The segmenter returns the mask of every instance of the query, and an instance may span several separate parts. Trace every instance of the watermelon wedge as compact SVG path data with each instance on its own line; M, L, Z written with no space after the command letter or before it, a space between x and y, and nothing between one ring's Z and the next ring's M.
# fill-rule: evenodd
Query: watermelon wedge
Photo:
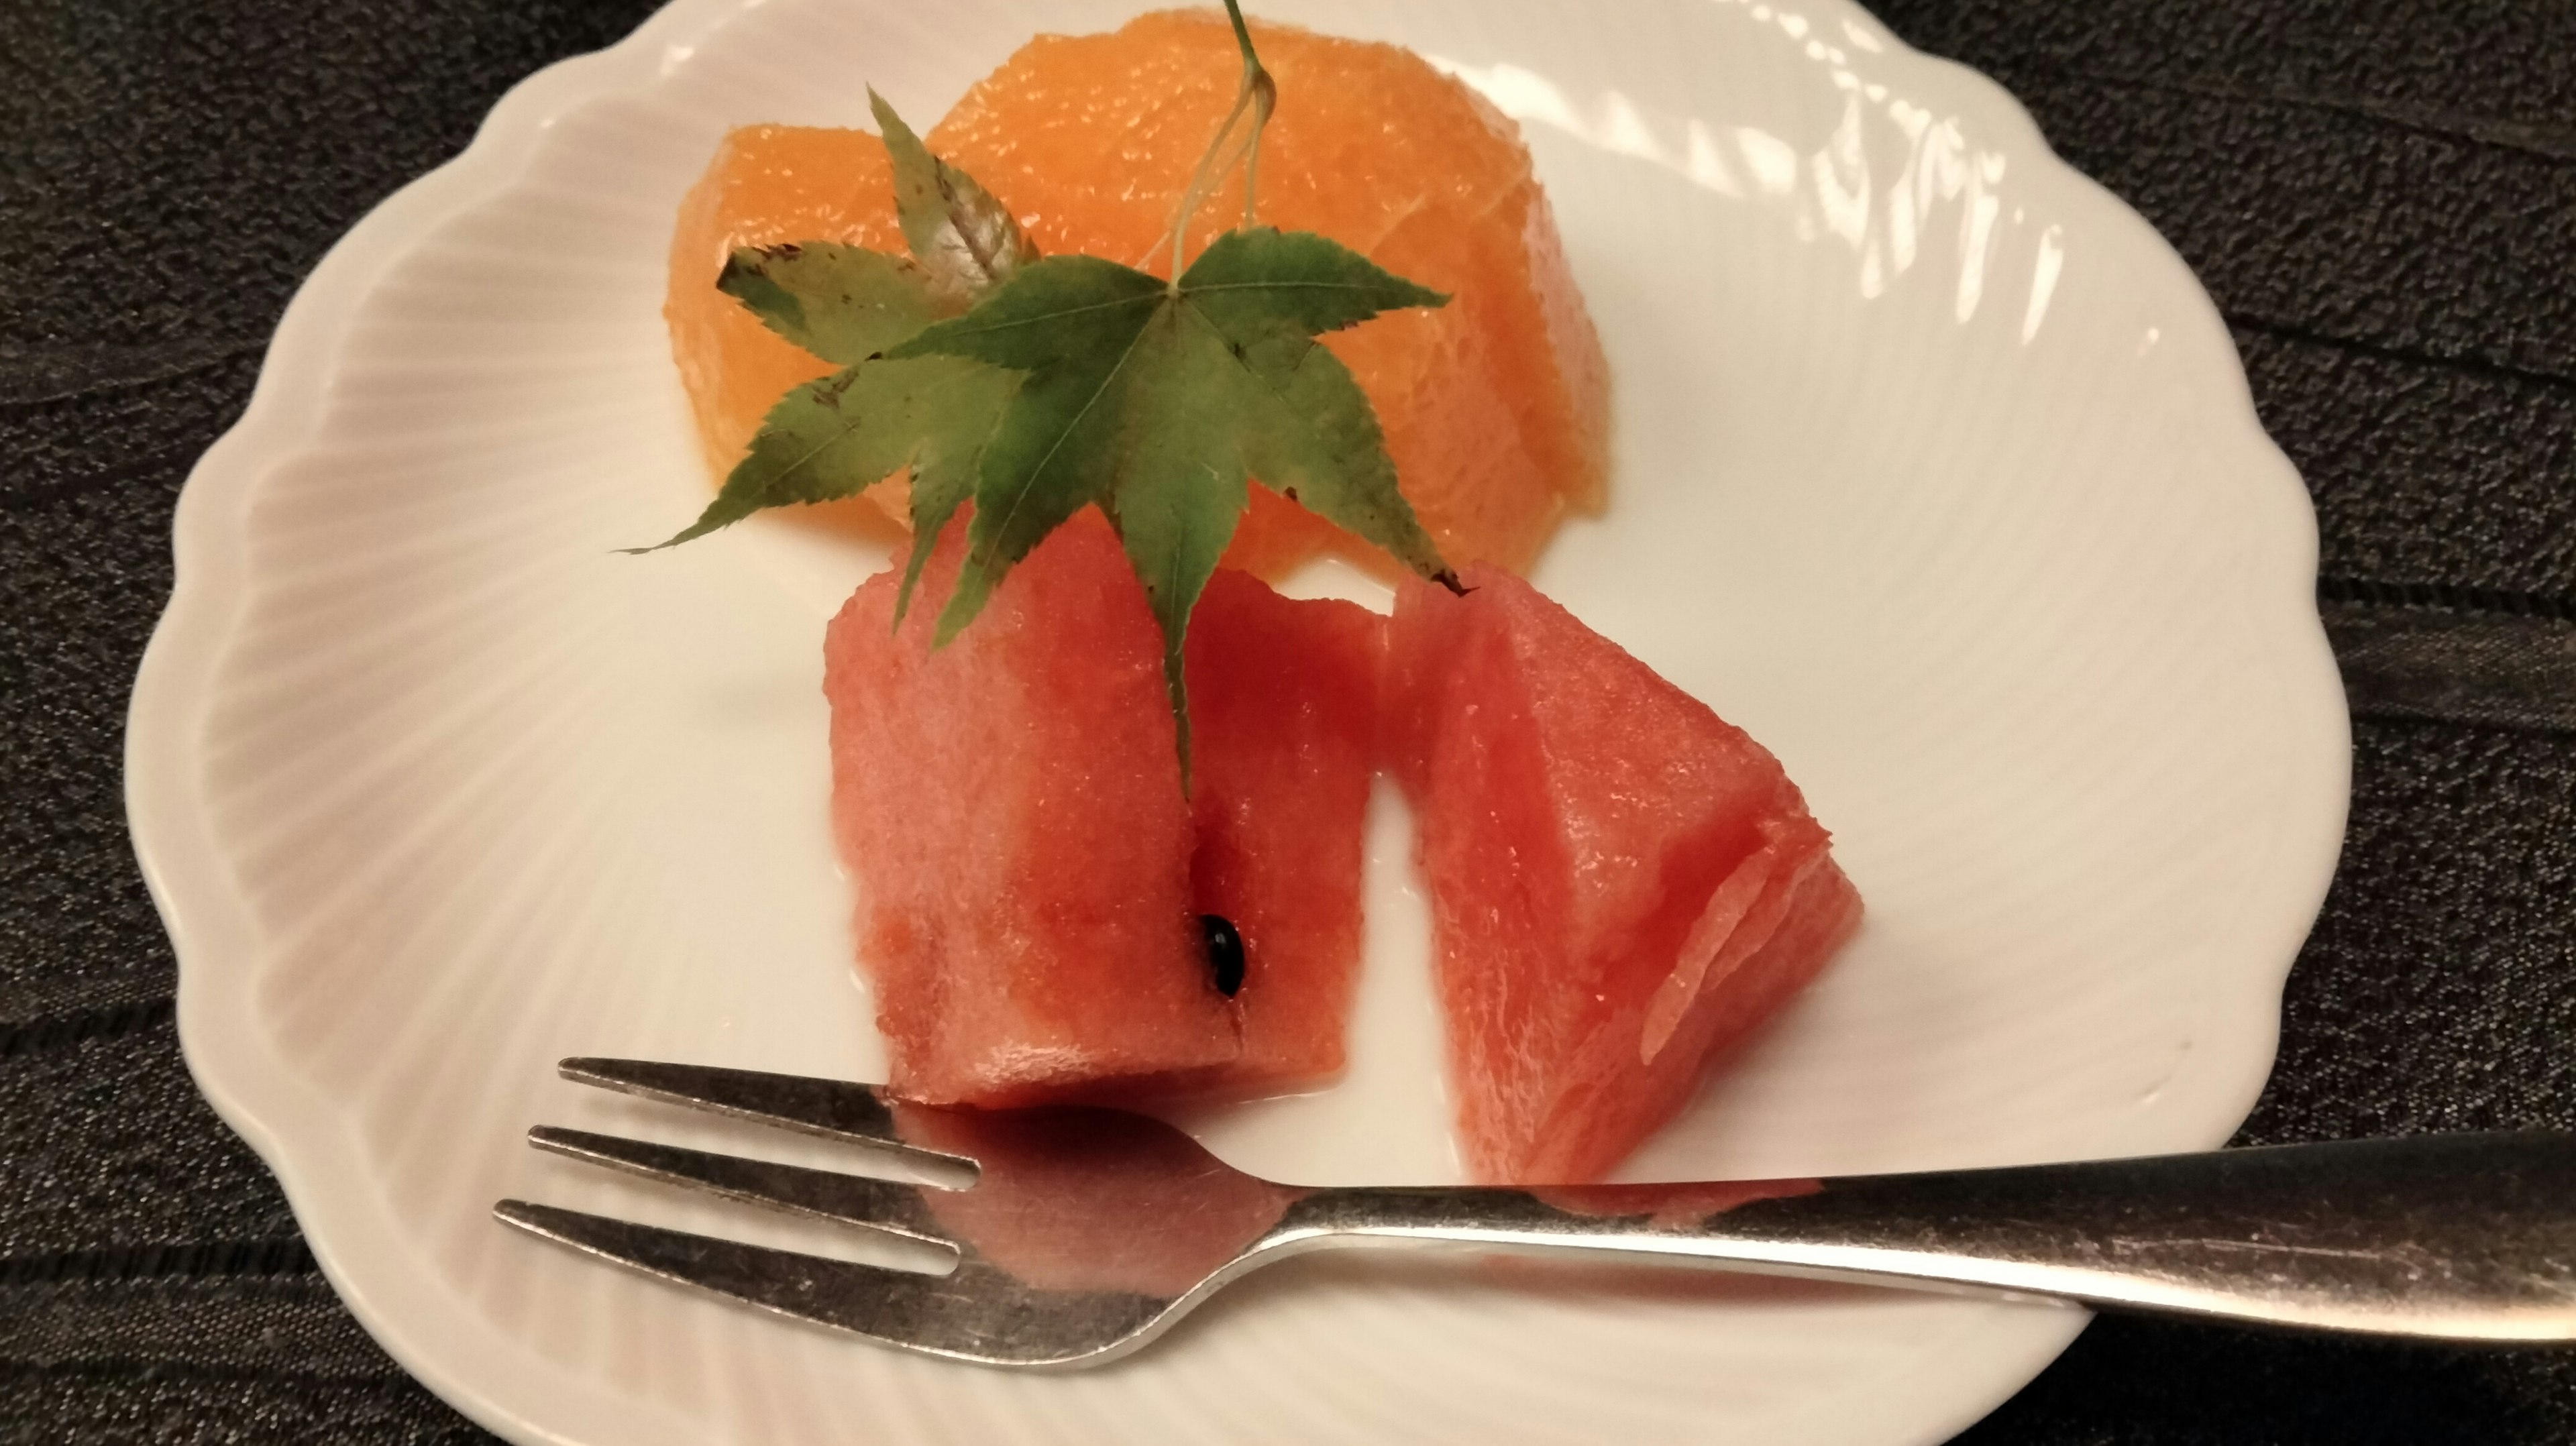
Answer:
M1119 542L1094 512L1052 534L1005 578L972 625L934 652L930 636L963 554L964 518L941 540L901 627L893 625L896 572L864 582L828 627L825 646L837 841L860 890L857 935L898 1093L925 1103L987 1106L1269 1092L1310 1083L1339 1069L1358 949L1361 833L1369 778L1383 620L1348 604L1289 601L1248 576L1220 571L1194 617L1186 664L1193 693L1195 799L1183 800L1157 627ZM1244 940L1244 976L1232 998L1218 990L1199 917L1230 918Z
M1436 976L1447 1022L1449 1062L1463 1148L1477 1177L1494 1182L1552 1183L1596 1180L1680 1108L1712 1059L1741 1041L1795 995L1857 926L1861 901L1777 760L1746 735L1507 572L1473 567L1467 597L1412 583L1400 593L1390 633L1386 749L1418 817L1417 847L1432 899Z
M1219 570L1192 615L1185 659L1194 742L1192 891L1196 910L1228 919L1242 936L1245 969L1236 1001L1244 1030L1241 1053L1218 1083L1228 1093L1266 1092L1314 1083L1340 1072L1361 947L1363 832L1372 775L1386 619L1348 601L1287 599L1247 573Z

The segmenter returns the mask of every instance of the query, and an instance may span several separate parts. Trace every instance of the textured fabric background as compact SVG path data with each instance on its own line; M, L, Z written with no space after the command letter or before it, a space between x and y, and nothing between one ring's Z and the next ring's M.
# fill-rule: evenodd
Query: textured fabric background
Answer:
M0 0L0 1440L39 1442L483 1441L488 1439L404 1376L357 1330L322 1282L271 1179L194 1094L171 1029L172 958L130 858L119 801L120 722L132 670L168 587L170 506L191 460L239 414L282 305L327 245L389 190L460 149L493 99L531 69L625 34L648 4L499 0L283 5L250 0ZM2353 686L2358 752L2352 827L2337 885L2288 989L2280 1065L2245 1142L2576 1121L2576 7L2563 0L1888 0L1881 15L1913 43L1988 71L2020 96L2062 153L2142 210L2198 269L2236 332L2263 416L2313 488L2323 528L2322 602ZM2434 1350L2106 1320L1966 1440L2003 1443L2558 1443L2576 1441L2576 1352Z

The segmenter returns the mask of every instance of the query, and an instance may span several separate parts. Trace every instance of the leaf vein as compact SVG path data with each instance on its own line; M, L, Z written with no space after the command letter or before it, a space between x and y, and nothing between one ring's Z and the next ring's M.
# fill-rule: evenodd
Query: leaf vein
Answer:
M1150 316L1128 340L1119 357L1075 415L1050 443L1046 452L1024 477L1020 488L994 533L997 537L1004 534L1023 508L1038 476L1042 475L1062 451L1068 440L1109 392L1134 355L1152 321Z
M967 317L946 323L942 327L944 339L994 335L1007 331L1054 324L1092 313L1133 308L1139 304L1160 305L1164 298L1158 294L1146 293L1109 302L1094 303L1023 317L974 325L966 325Z
M1305 290L1384 294L1390 289L1383 286L1358 283L1322 281L1261 280L1257 281L1189 283L1182 289L1185 295L1202 294L1214 292L1251 290L1259 291Z

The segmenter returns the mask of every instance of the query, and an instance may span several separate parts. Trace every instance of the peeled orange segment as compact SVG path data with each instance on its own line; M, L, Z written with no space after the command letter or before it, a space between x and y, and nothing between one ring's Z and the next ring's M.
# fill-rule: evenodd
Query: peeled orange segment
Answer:
M1525 568L1565 511L1599 505L1606 465L1607 370L1516 127L1464 86L1405 49L1256 24L1255 45L1279 85L1279 108L1261 143L1257 200L1260 223L1328 235L1400 275L1453 296L1445 309L1392 314L1327 339L1373 400L1403 489L1448 560ZM1091 252L1168 275L1168 225L1193 168L1232 100L1241 70L1235 39L1223 17L1211 11L1148 14L1109 34L1037 37L971 90L929 136L929 145L1009 202L1046 252ZM1227 562L1271 575L1325 545L1377 566L1383 555L1282 504L1247 514ZM1240 169L1199 213L1191 251L1243 217Z
M1565 1183L1597 1179L1680 1108L1711 1061L1752 1032L1802 989L1856 926L1862 904L1792 782L1759 744L1517 579L1492 568L1470 569L1465 598L1419 582L1403 587L1390 631L1387 742L1393 768L1415 805L1461 1138L1471 1169L1488 1182Z
M903 251L892 195L891 166L881 140L861 131L753 125L728 134L708 169L683 200L675 226L665 307L675 361L692 406L708 467L718 482L740 461L766 413L786 389L829 373L833 367L775 334L715 284L734 248L834 240L881 250ZM869 524L877 510L904 522L901 488L880 485L853 501L823 505L846 520Z
M1391 314L1327 339L1372 398L1403 490L1448 560L1525 568L1566 511L1598 507L1606 475L1607 370L1516 128L1477 96L1406 50L1257 25L1259 50L1281 86L1281 105L1262 142L1258 202L1263 224L1318 231L1453 299L1445 309ZM1013 207L1045 252L1093 252L1162 273L1169 268L1168 227L1182 189L1233 96L1241 65L1229 27L1213 12L1145 15L1112 34L1038 37L970 91L927 140ZM713 283L732 247L827 239L900 252L886 151L865 131L756 126L733 132L683 205L673 243L667 319L713 475L731 469L779 392L828 368L768 331ZM1257 488L1225 562L1273 578L1323 550L1384 569L1384 555L1274 494ZM1201 211L1191 252L1242 217L1240 172ZM881 484L864 495L906 522L901 485Z

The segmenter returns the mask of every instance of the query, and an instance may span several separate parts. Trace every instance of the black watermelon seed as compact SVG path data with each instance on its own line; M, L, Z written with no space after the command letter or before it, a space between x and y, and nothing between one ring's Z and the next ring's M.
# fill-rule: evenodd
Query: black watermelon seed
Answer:
M1208 960L1217 990L1229 998L1240 990L1245 977L1246 955L1242 938L1232 923L1221 915L1205 914L1200 916Z

